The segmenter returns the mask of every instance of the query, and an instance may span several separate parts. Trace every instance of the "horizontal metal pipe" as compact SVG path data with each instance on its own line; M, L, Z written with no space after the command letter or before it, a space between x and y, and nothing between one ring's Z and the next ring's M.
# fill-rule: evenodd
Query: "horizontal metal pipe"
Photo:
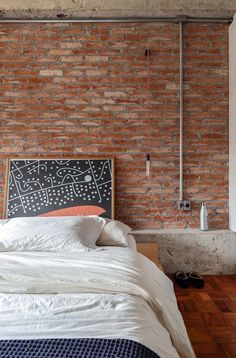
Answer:
M76 23L126 23L137 22L141 23L162 22L177 23L181 22L202 23L231 23L234 19L231 17L215 17L217 18L211 17L187 17L187 20L179 20L178 17L141 17L107 18L68 18L57 18L53 19L53 18L36 19L24 18L20 19L14 18L1 18L0 23L61 23L67 22Z

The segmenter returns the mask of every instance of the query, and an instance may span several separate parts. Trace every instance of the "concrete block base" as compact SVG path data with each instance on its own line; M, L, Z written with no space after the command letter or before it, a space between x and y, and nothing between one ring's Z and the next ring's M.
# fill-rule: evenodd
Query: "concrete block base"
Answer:
M173 273L179 270L183 270L187 272L192 271L196 271L202 274L236 274L236 233L229 230L218 230L203 232L197 229L188 229L184 230L176 229L175 230L169 229L163 230L151 229L147 230L137 230L132 232L137 242L154 242L158 243L159 249L159 256L164 269L166 273Z

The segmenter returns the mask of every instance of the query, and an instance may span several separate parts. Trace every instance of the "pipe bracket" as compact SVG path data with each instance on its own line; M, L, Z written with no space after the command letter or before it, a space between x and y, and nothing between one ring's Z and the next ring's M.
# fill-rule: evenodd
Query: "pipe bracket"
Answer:
M185 23L189 21L189 19L187 15L177 15L176 18L176 22L177 24L181 23Z

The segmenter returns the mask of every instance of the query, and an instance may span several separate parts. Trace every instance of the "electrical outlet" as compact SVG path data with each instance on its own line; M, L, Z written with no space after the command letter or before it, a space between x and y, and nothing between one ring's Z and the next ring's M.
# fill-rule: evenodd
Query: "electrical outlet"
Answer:
M182 209L183 211L187 211L191 210L191 208L190 201L188 200L179 200L177 204L177 205L180 210Z

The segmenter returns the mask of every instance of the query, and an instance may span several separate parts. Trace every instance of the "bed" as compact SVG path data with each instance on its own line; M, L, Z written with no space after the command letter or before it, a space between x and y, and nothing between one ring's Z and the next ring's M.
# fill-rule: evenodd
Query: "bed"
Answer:
M102 358L134 358L181 357L188 358L195 357L180 313L177 306L172 283L156 264L137 251L135 242L128 226L103 215L83 216L49 216L16 217L0 221L0 358L30 358L34 357L53 358L81 357Z

